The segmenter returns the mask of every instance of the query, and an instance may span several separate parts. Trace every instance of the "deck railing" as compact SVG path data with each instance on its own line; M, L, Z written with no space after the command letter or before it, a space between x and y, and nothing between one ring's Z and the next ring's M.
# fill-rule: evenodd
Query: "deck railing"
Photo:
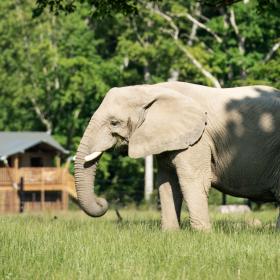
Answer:
M26 167L17 169L13 168L0 168L0 187L10 185L14 182L18 183L19 179L23 176L25 184L30 185L34 184L51 185L58 185L63 184L67 176L64 172L68 173L69 172L62 168L45 167L39 168L33 168Z
M0 168L0 187L3 186L7 186L12 184L13 180L15 180L16 174L15 176L16 170L17 169L11 168Z

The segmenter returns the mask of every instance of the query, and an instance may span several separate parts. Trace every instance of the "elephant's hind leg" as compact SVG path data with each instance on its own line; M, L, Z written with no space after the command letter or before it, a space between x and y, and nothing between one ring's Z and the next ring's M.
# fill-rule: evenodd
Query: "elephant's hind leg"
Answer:
M280 205L278 206L279 212L276 224L276 228L279 232L280 230Z
M178 183L178 179L175 170L170 167L167 167L165 161L162 162L158 159L158 173L157 182L159 186L159 190L161 206L161 225L163 230L170 230L179 229L180 225L180 215L182 203L182 194Z

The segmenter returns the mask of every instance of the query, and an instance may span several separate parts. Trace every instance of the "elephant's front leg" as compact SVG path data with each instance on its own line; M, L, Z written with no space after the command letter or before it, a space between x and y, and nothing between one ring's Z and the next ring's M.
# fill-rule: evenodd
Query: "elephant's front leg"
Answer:
M175 170L171 168L167 167L165 161L162 162L158 159L158 174L157 181L159 186L159 190L161 206L161 225L163 230L170 230L179 229L180 225L180 215L182 203L182 194L178 183L178 179Z
M208 184L197 178L191 178L183 177L179 179L182 186L183 195L189 211L190 223L192 228L199 230L203 230L208 231L211 229L211 226L209 218L208 207L208 200L207 189L209 188Z
M176 168L180 186L183 194L184 199L188 207L191 227L198 230L203 230L208 231L212 228L209 220L208 205L208 192L210 188L211 184L211 156L204 152L200 150L198 146L193 146L187 150L178 154L175 158L174 161Z

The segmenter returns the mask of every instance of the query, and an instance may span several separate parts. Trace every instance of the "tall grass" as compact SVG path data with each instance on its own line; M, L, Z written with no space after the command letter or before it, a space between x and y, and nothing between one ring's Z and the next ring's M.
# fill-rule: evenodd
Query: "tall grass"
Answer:
M56 219L52 214L36 215L14 215L0 217L0 279L7 279L174 279L280 279L280 235L274 230L274 223L277 213L273 211L260 212L244 216L240 215L223 216L212 213L213 231L207 234L192 231L184 221L181 232L160 232L159 213L155 212L130 210L121 212L124 219L122 223L117 222L115 214L111 212L102 218L94 219L88 217L82 213L72 212L64 214L58 214ZM255 216L262 221L262 226L254 226L252 222Z

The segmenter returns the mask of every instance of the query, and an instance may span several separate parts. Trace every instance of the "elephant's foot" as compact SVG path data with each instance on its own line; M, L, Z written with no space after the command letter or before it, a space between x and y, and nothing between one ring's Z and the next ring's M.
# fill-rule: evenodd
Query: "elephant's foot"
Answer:
M176 231L180 230L180 226L177 220L171 221L163 221L162 219L161 224L161 229L164 231Z
M209 221L201 222L203 221L192 219L190 217L190 224L192 229L203 232L210 232L211 230L211 225Z

